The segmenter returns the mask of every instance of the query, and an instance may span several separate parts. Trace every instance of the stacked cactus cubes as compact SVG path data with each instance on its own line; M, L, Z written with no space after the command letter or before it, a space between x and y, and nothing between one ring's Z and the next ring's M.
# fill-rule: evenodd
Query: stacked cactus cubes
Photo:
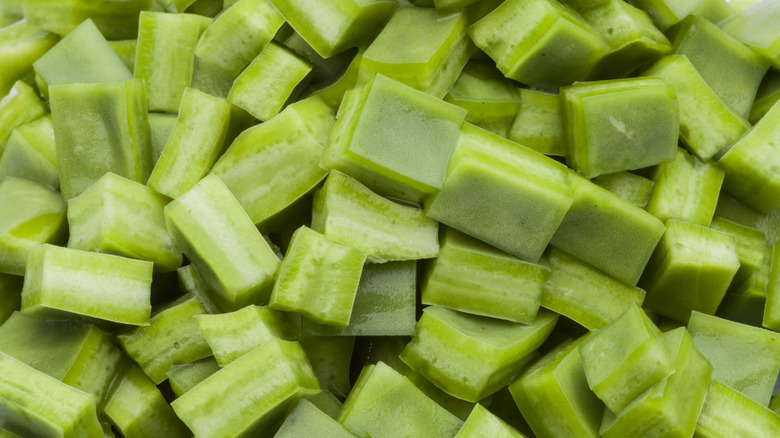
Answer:
M0 0L0 438L780 438L780 224L780 0Z

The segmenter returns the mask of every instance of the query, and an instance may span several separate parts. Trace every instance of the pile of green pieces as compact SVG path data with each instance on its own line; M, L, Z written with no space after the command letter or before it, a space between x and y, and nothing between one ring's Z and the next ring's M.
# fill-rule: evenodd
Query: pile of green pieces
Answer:
M0 0L0 437L228 438L233 437L491 437L780 437L780 396L772 397L780 363L780 171L780 0L306 0Z

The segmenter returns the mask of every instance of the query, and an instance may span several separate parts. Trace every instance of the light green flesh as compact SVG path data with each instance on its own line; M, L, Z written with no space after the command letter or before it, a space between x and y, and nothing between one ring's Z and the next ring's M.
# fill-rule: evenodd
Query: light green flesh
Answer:
M0 95L6 95L17 80L23 79L33 71L32 64L57 43L58 37L26 21L18 20L14 17L12 22L0 23L0 55L5 61L3 70L0 74ZM8 1L0 9L0 21L10 16L7 15ZM19 10L20 19L23 11Z
M513 121L508 133L508 138L531 149L544 154L558 156L566 156L566 144L564 138L558 95L528 89L520 89L521 106Z
M780 434L780 415L767 408L764 404L760 404L716 379L712 381L701 412L698 419L694 436L698 438L724 438L737 435L772 437Z
M302 399L288 416L274 437L277 438L296 438L308 436L315 436L325 438L349 438L356 437L340 424L319 409L313 404L307 400Z
M767 249L766 240L764 232L752 227L747 227L719 217L715 217L710 225L711 228L728 233L734 236L736 242L736 246L735 250L739 258L740 266L732 282L736 285L740 285L755 273L761 269L764 264Z
M302 346L322 388L331 392L341 398L345 398L350 392L351 388L350 373L351 360L355 342L355 337L325 336L312 336L302 335L298 339Z
M489 411L480 404L476 404L472 412L458 433L454 438L476 438L485 436L489 436L497 438L522 438L522 435Z
M47 185L55 189L59 189L59 172L57 168L56 149L52 122L50 116L45 116L41 118L16 128L11 134L5 146L5 150L0 157L0 181L8 177L16 177Z
M592 182L613 193L632 204L642 208L646 208L654 186L654 181L633 173L623 171L610 174L601 175L591 180Z
M34 89L24 82L16 81L11 89L0 101L0 153L4 150L6 142L11 135L14 129L18 127L42 117L46 114L46 109L45 105L38 97Z

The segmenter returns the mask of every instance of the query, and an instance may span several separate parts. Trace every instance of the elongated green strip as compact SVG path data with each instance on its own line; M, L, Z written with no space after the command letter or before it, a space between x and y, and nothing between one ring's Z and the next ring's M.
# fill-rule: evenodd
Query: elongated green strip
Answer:
M57 247L46 244L34 248L28 257L25 285L22 294L22 312L48 317L70 317L77 315L101 324L114 323L133 325L143 325L148 323L151 310L150 291L153 263L102 254Z
M0 324L3 324L14 312L19 310L21 306L21 294L23 283L23 278L24 277L6 274L0 274Z
M215 293L212 297L223 311L233 311L251 304L259 304L267 301L272 286L274 274L279 264L279 260L237 201L217 175L210 175L202 180L189 191L165 207L166 225L176 244L192 262L207 284Z
M208 344L198 328L196 315L205 314L205 310L200 302L194 297L186 295L167 308L154 315L150 320L148 326L138 328L131 332L120 335L118 339L128 355L138 363L149 378L157 385L166 378L165 373L175 365L186 364L210 356L211 352Z
M703 408L698 418L695 432L695 436L703 438L725 438L736 435L743 436L770 437L780 435L780 415L772 411L765 406L749 398L725 384L717 380L713 380L708 391Z
M22 436L77 438L99 438L103 436L96 412L94 399L88 394L78 390L26 365L4 353L0 353L0 406L3 411L4 429Z
M40 100L32 87L21 81L17 81L8 93L0 101L0 154L3 152L5 145L13 130L20 126L35 120L45 115L46 111L45 105Z
M32 73L32 67L33 63L55 45L58 39L56 35L48 32L26 21L21 20L7 26L0 24L0 56L4 61L4 67L0 75L0 95L4 96L8 93L15 82L24 78ZM3 15L5 4L0 7L0 16Z
M47 185L55 189L59 189L59 172L57 168L56 147L52 122L50 116L45 116L41 118L16 128L11 134L0 159L0 181L9 176L21 178Z
M177 414L197 436L205 438L236 436L263 436L279 421L291 404L300 398L315 394L321 389L299 343L276 340L271 340L218 371L185 393L171 404Z
M214 373L221 368L213 357L208 357L188 364L176 365L166 372L167 377L172 390L177 397L181 397L185 393Z
M172 198L177 198L190 189L210 170L225 147L224 143L231 116L230 105L226 100L212 96L192 88L187 88L182 99L178 117L166 144L148 180L149 187Z

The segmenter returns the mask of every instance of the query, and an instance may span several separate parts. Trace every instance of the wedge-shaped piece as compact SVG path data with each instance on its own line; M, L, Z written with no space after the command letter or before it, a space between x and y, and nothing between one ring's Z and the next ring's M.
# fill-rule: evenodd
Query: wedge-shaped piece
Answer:
M763 0L746 9L739 14L719 23L722 29L771 62L772 66L776 69L780 68L780 28L775 25L780 18L780 5L771 0Z
M332 170L324 186L315 193L312 221L312 228L334 241L354 248L369 255L369 260L413 260L437 257L439 251L437 222L427 217L420 209L396 203L378 195L352 178L336 170Z
M220 14L205 31L195 50L195 55L233 76L237 76L262 50L272 39L284 22L284 20L268 0L240 0Z
M704 403L713 374L713 368L705 358L696 348L690 335L683 326L665 333L663 337L667 348L674 363L675 374L661 380L643 393L617 414L605 408L600 430L601 437L609 438L638 437L691 437L696 427L696 421Z
M770 70L764 77L759 87L749 115L749 119L750 123L755 124L772 108L776 102L780 101L780 72Z
M695 436L703 438L724 438L736 436L774 437L780 435L780 415L761 404L717 380L713 380L706 397L704 405L697 422Z
M523 438L523 435L485 408L480 404L476 404L473 410L458 433L454 438L477 438L487 436L498 438Z
M449 227L444 233L439 256L432 262L422 286L422 304L437 305L468 313L528 324L533 323L539 308L542 291L547 281L550 270L545 266L523 261Z
M299 343L272 339L219 370L185 393L171 404L177 414L196 436L207 438L242 436L268 436L289 407L300 398L316 394L321 388Z
M292 237L289 248L280 266L270 299L269 305L272 309L296 312L315 322L338 327L344 327L349 323L366 255L356 249L333 242L325 236L304 226L295 231Z
M769 403L780 366L780 346L777 340L777 334L769 330L745 325L701 313L695 312L691 316L688 327L696 346L714 367L714 379L729 385L764 406Z
M467 34L467 20L464 12L460 11L442 13L433 9L413 8L402 8L393 16L363 54L361 68L364 73L373 74L379 73L409 86L440 98L444 96L453 84L469 58L472 46Z
M11 135L0 158L0 181L8 177L17 177L47 185L55 189L59 189L59 173L57 166L56 147L52 122L50 116L45 116L39 119L16 128Z
M302 83L312 69L311 65L298 57L293 53L271 41L262 51L236 79L227 97L228 101L245 110L261 121L267 121L280 112L285 104L293 95L294 90Z
M174 366L166 373L169 383L174 394L177 398L191 389L211 375L218 371L220 368L213 356L187 364Z
M58 247L46 244L37 247L30 251L25 277L25 283L22 295L22 312L52 318L78 316L99 324L110 324L144 325L148 323L151 310L150 297L153 263L111 255L88 252Z
M210 356L211 352L209 345L199 330L196 315L201 315L206 313L202 305L195 297L186 295L157 313L150 319L149 325L118 336L119 341L127 354L140 365L144 372L154 383L158 384L166 379L166 372L176 365L185 364Z
M322 181L327 174L319 165L323 144L336 120L333 112L320 98L311 98L291 105L277 116L267 122L247 129L238 136L214 166L213 170L237 198L252 220L261 229L269 228L280 219L285 222L285 212L290 210Z
M594 177L602 174L648 167L674 159L679 135L679 108L672 88L658 78L633 78L619 80L578 83L561 89L561 96L564 131L567 139L568 159L571 166L588 177Z
M3 430L23 436L75 438L101 438L103 434L96 412L95 403L91 395L76 389L25 364L0 351L0 406L3 412Z
M568 172L565 166L536 152L466 122L462 128L457 147L450 160L446 178L441 193L426 201L426 212L428 216L518 257L535 262L539 259L572 203Z
M366 264L363 268L349 324L342 328L313 323L308 319L303 321L303 332L312 335L343 336L410 336L414 334L416 321L416 287L417 265L413 260L378 264Z
M549 279L544 285L541 297L541 305L573 320L590 330L602 328L622 315L630 307L642 304L646 291L621 282L601 271L556 248L552 248L548 257L550 269Z
M198 328L209 345L219 366L223 367L274 337L282 339L291 339L288 324L290 323L284 313L269 308L252 305L234 312L212 315L197 315L196 319Z
M19 20L7 26L0 25L0 56L4 61L4 67L0 75L0 95L5 96L17 80L23 79L32 73L32 64L57 43L58 39L56 35L48 32L26 21ZM0 11L1 17L4 11Z
M448 160L457 141L459 129L466 115L466 110L446 102L381 75L377 75L361 88L348 92L339 110L339 114L321 163L324 168L332 168L348 173L381 194L416 202L420 201L424 196L438 192L444 180Z
M684 19L706 0L632 0L629 2L637 7L646 11L653 19L656 25L660 30L664 31Z
M392 0L271 0L271 2L296 32L300 34L313 49L322 57L328 58L351 47L360 46L365 41L375 34L377 30L383 26L398 7L398 3Z
M87 19L94 20L96 26L107 39L116 40L134 38L138 31L139 12L152 8L153 0L66 0L53 2L49 0L30 0L24 2L24 13L26 20L52 32L62 35L66 35L70 33Z
M169 204L165 208L166 225L176 244L193 263L213 293L212 298L223 311L233 311L251 304L266 302L270 294L274 275L279 264L279 260L237 201L217 175L210 175L197 184L189 191Z
M772 247L770 270L768 277L768 282L766 292L766 302L763 315L763 326L772 330L780 331L780 245L776 244Z
M10 91L0 101L0 155L4 150L5 144L11 135L14 129L42 117L46 114L46 106L38 97L34 89L24 82L16 81Z
M578 348L589 387L606 405L612 412L619 412L644 391L675 371L672 360L666 348L660 331L639 306L633 305L617 319L585 340Z
M6 274L0 274L0 324L4 323L14 312L19 310L21 306L21 293L23 285L23 278L24 277Z
M749 128L749 123L720 99L705 81L688 58L681 55L670 55L661 59L642 74L646 76L659 77L670 85L677 97L680 113L680 137L687 147L702 160L708 160L736 142Z
M50 98L62 195L67 200L79 195L108 171L144 184L151 172L150 139L145 89L143 80L136 79L127 81L95 83L86 84L82 83L55 85L50 88Z
M107 42L92 20L86 20L68 34L50 50L36 61L33 65L38 78L39 88L46 94L47 87L60 84L123 81L132 79L132 74Z
M462 421L429 398L405 377L384 363L380 362L375 365L369 365L363 368L353 390L350 393L336 419L354 434L360 437L391 438L402 436L452 437L462 425Z
M293 410L287 417L274 437L277 438L296 438L310 436L315 436L323 438L352 438L356 437L340 424L309 401L305 399L301 399Z
M583 337L571 342L566 342L551 351L524 370L520 376L509 385L509 389L520 411L538 438L552 438L566 436L595 438L599 436L598 431L604 405L589 388L582 366L582 361L577 348L588 337Z
M600 58L609 51L609 47L600 34L584 21L582 17L570 7L551 0L511 0L503 3L471 27L468 32L475 44L493 59L504 75L530 86L555 90L559 87L584 78Z
M471 60L464 68L460 75L447 92L444 100L467 110L466 121L506 137L513 122L521 109L521 93L527 90L518 90L514 84L508 80L493 66L488 62L475 60ZM522 140L512 140L524 144ZM555 103L557 109L558 102L556 98ZM546 95L540 92L531 93Z
M192 81L194 66L194 50L202 31L211 21L207 18L192 14L171 14L145 11L140 14L140 21L134 74L136 78L142 79L146 82L149 110L173 113L178 111L185 89Z
M638 207L645 208L648 202L654 183L653 181L642 176L626 171L601 175L591 180L596 184L615 194L619 197Z
M67 225L65 214L66 206L59 194L48 187L23 179L10 177L0 181L0 205L6 206L0 210L0 272L15 275L24 275L29 252L35 247L44 243L61 244L67 232Z
M678 147L675 161L660 164L653 170L652 177L654 184L647 203L646 210L663 221L673 218L691 222L703 226L709 226L716 208L722 183L724 178L724 172L718 165L701 161Z
M642 209L631 204L608 191L582 178L572 174L570 178L574 202L561 223L551 241L552 245L559 248L631 286L635 286L665 229L662 222Z
M780 178L775 170L776 166L780 165L780 155L775 150L774 146L780 143L780 104L775 104L758 123L723 155L718 162L724 169L726 173L723 185L724 189L742 202L763 214L780 207Z
M466 314L436 306L426 307L417 325L416 335L399 356L404 362L447 393L467 401L475 402L494 393L507 384L523 365L521 359L539 347L552 331L558 319L558 314L541 310L532 325L527 325Z
M738 270L732 281L735 286L739 286L746 281L755 273L759 271L764 266L768 253L765 236L764 232L756 228L745 226L716 216L712 221L711 228L730 234L735 237L736 245L735 250L738 257L740 265Z
M88 251L103 252L155 262L155 271L166 272L174 270L181 266L182 260L181 252L176 248L165 226L165 220L163 211L168 199L144 185L113 174L108 173L80 195L70 200L68 206L68 221L70 228L68 247Z
M149 187L171 198L176 198L192 188L209 171L225 148L225 139L230 124L231 112L230 104L224 99L212 96L192 88L187 88L184 92L176 122L165 146L155 165L148 182Z
M683 322L687 322L692 311L714 314L739 268L740 264L735 239L728 233L705 227L692 223L672 219L666 222L667 228L647 267L640 284L647 292L644 306L659 314Z
M679 23L679 28L675 29L676 35L673 41L676 55L686 55L701 76L720 99L742 117L747 118L762 79L769 68L769 63L755 52L735 39L705 18L697 16L691 16Z
M520 108L513 120L507 136L511 140L528 147L542 154L560 156L566 156L567 150L563 130L559 99L558 95L531 89L520 89Z

